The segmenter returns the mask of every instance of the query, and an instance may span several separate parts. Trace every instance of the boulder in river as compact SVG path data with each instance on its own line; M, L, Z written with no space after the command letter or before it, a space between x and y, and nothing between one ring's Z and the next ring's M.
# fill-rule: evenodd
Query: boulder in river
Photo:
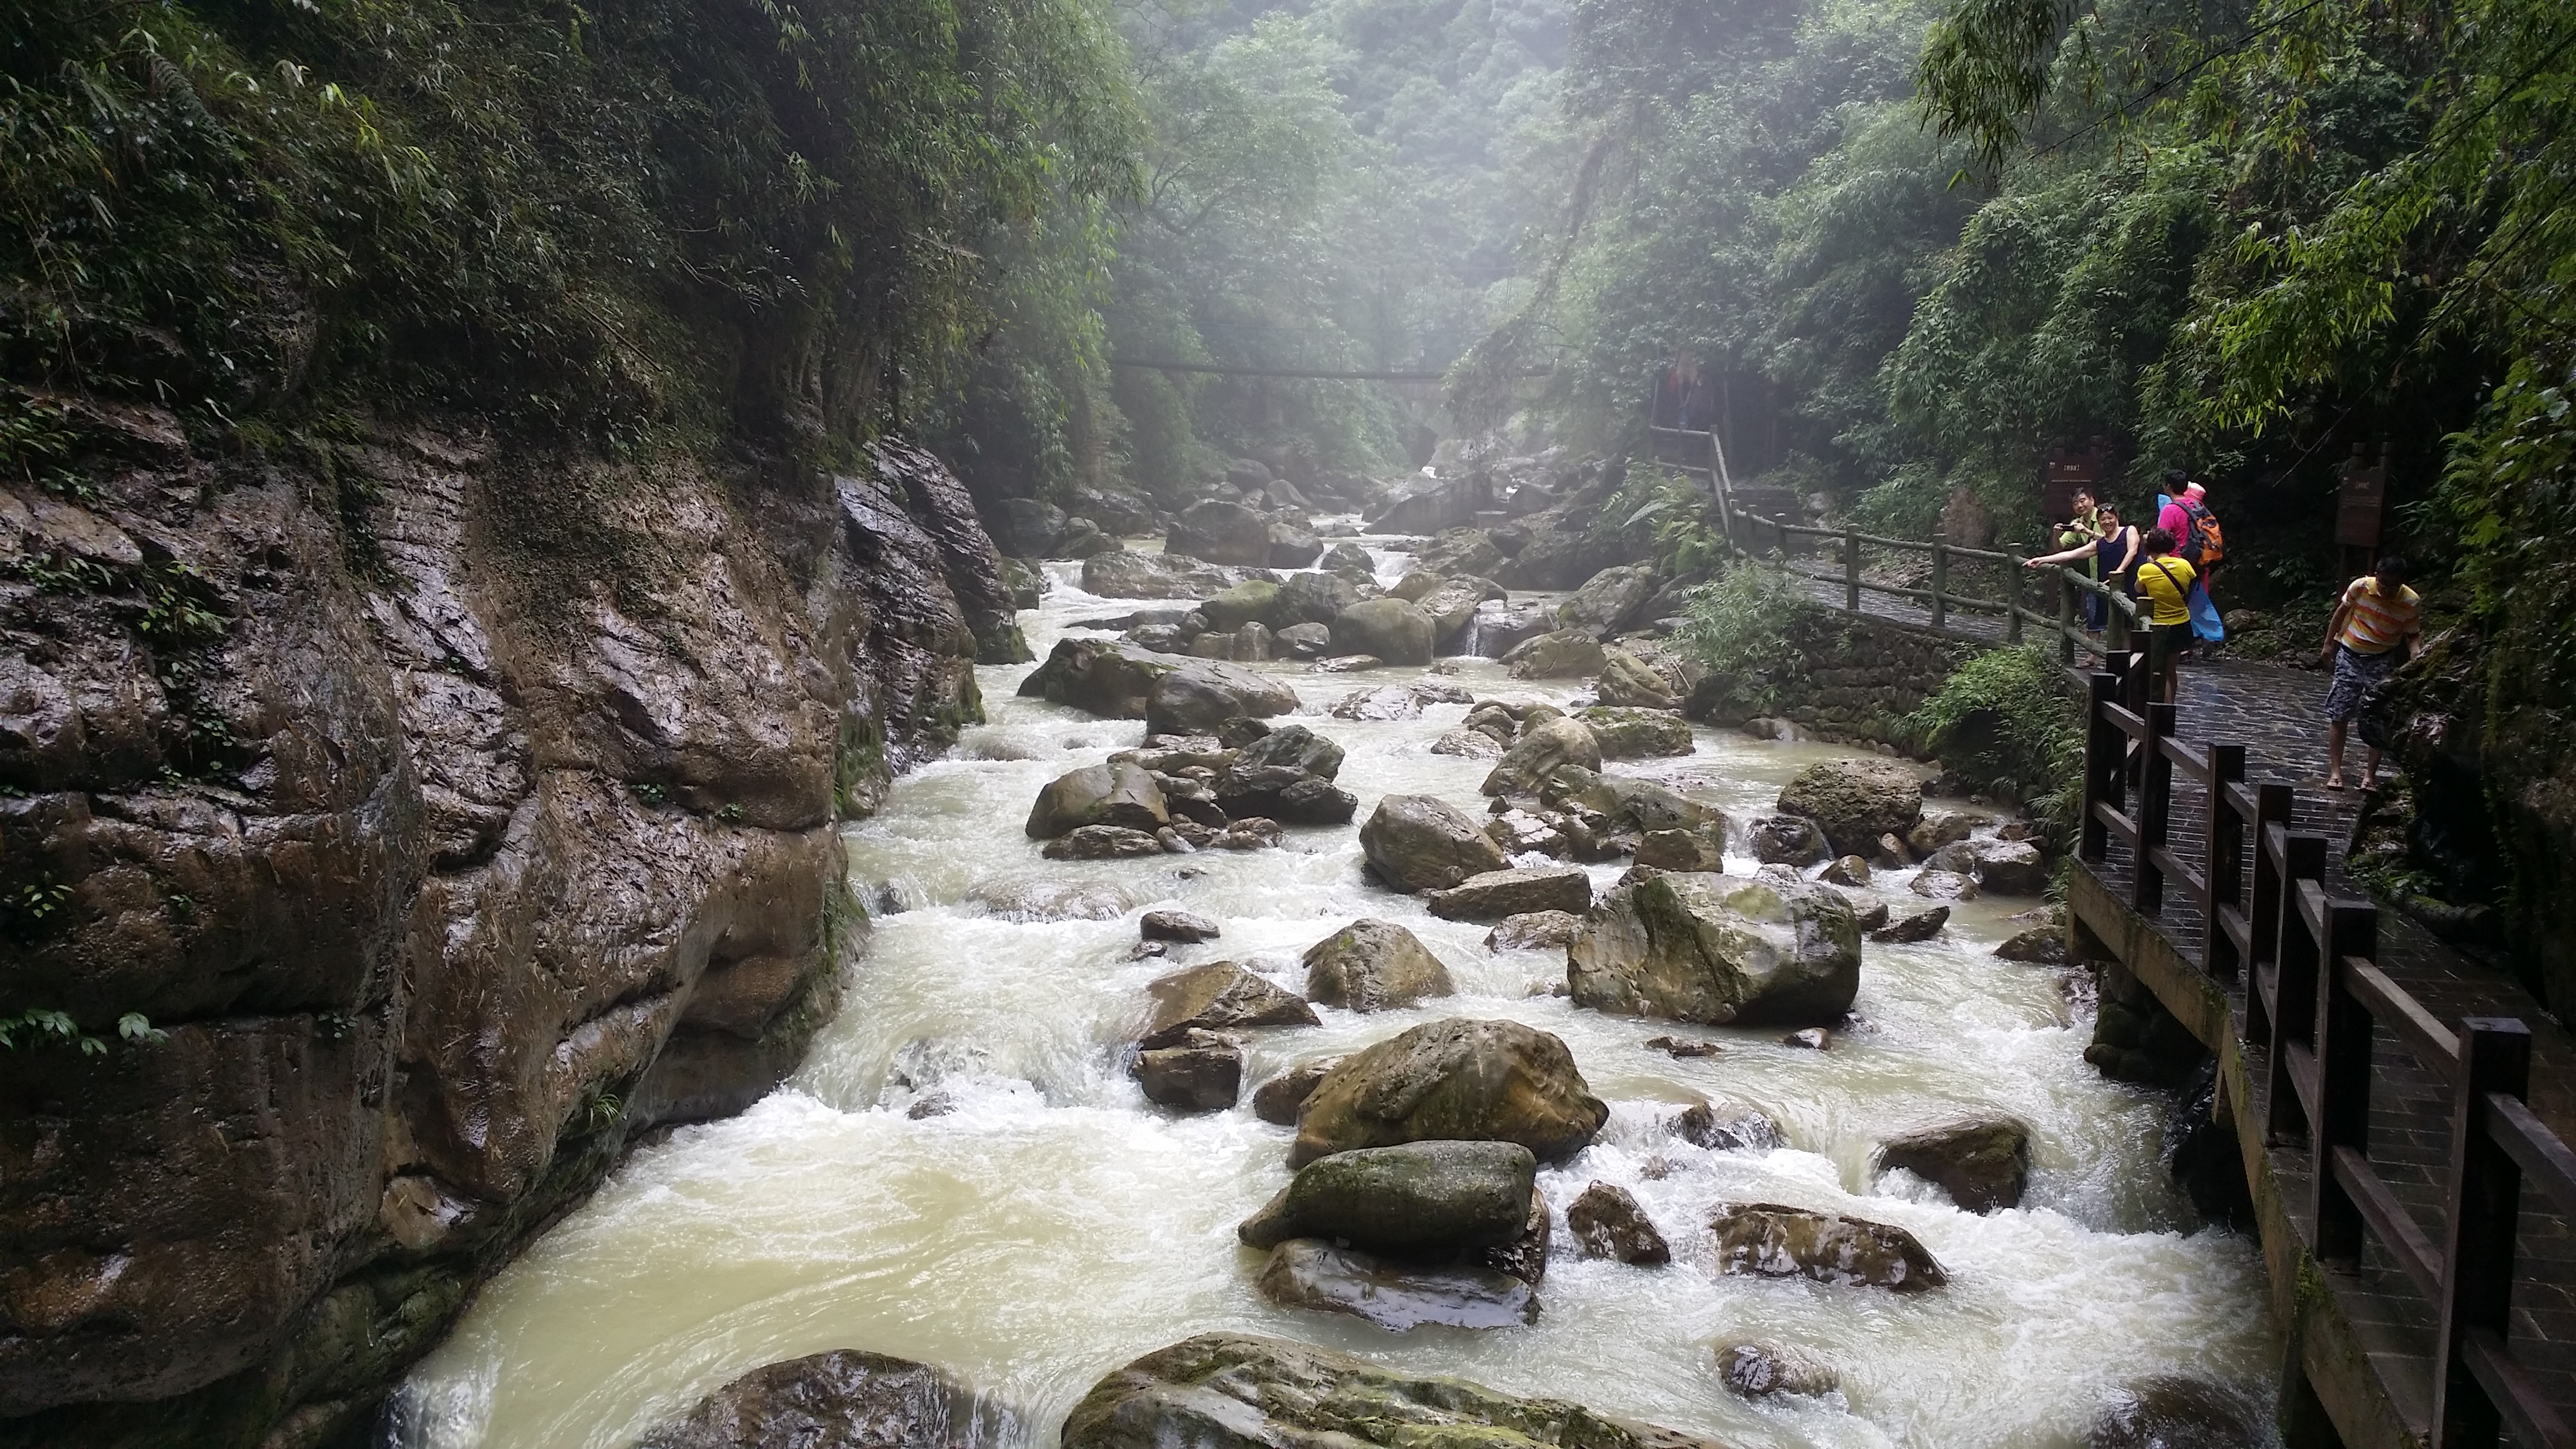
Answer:
M1403 1374L1388 1365L1305 1344L1234 1334L1206 1334L1152 1353L1105 1377L1073 1410L1062 1431L1061 1449L1252 1449L1256 1446L1338 1446L1342 1449L1559 1449L1718 1449L1713 1443L1664 1429L1626 1424L1560 1400L1511 1397L1460 1379Z
M1922 817L1922 780L1904 766L1888 760L1854 759L1814 764L1803 771L1779 794L1779 811L1815 821L1837 854L1870 853L1883 835L1905 836Z
M1140 935L1143 940L1194 944L1217 938L1222 934L1216 922L1188 911L1176 909L1159 909L1146 912L1140 919Z
M1944 846L1969 839L1978 817L1959 812L1943 811L1926 813L1906 835L1906 842L1913 853L1919 857L1930 855Z
M1569 1205L1566 1215L1567 1226L1583 1255L1636 1265L1660 1265L1670 1261L1670 1246L1630 1193L1614 1184L1594 1181Z
M1417 605L1432 622L1436 654L1451 655L1461 652L1484 603L1504 601L1507 596L1502 588L1488 580L1470 576L1448 580L1416 600Z
M1351 1056L1326 1077L1304 1106L1290 1160L1294 1167L1334 1152L1435 1138L1518 1142L1544 1161L1561 1161L1589 1143L1608 1118L1608 1107L1590 1092L1566 1045L1555 1036L1518 1022L1453 1019L1421 1025Z
M1409 1006L1425 998L1451 995L1456 990L1446 966L1408 929L1387 921L1364 918L1314 944L1302 955L1307 975L1307 995L1314 1001L1362 1013Z
M1276 631L1273 640L1274 653L1284 658L1302 660L1321 659L1329 650L1330 635L1328 626L1320 623L1301 623Z
M1446 919L1470 921L1498 921L1506 917L1544 911L1577 913L1589 910L1593 901L1589 874L1577 867L1514 868L1476 874L1448 890L1431 892L1425 897L1432 914Z
M1399 1333L1427 1325L1496 1330L1535 1323L1540 1307L1529 1283L1493 1269L1468 1265L1433 1267L1394 1262L1356 1249L1340 1248L1317 1239L1299 1238L1280 1243L1273 1251L1255 1283L1262 1295L1277 1306L1349 1314Z
M1875 1157L1880 1168L1907 1170L1940 1186L1961 1209L1982 1214L2019 1205L2027 1181L2028 1126L2002 1113L1980 1112L1946 1118L1895 1134L1882 1142Z
M1056 860L1096 860L1137 858L1165 853L1165 846L1157 834L1122 827L1105 825L1084 825L1049 841L1041 852L1045 858Z
M1344 759L1342 747L1299 724L1291 723L1276 727L1242 747L1213 787L1215 802L1233 817L1260 816L1292 824L1346 824L1356 811L1356 798L1333 784Z
M1551 632L1555 628L1552 610L1545 605L1533 602L1516 604L1489 600L1479 604L1467 635L1457 642L1463 649L1480 657L1497 660L1507 657L1523 643Z
M842 1349L766 1365L730 1381L682 1415L647 1430L634 1449L908 1449L912 1446L943 1446L955 1442L953 1428L972 1417L973 1396L939 1371L923 1364L858 1350Z
M1868 886L1872 878L1872 870L1866 858L1855 855L1845 855L1827 864L1819 878L1823 883L1839 887L1860 888Z
M1704 828L1696 830L1668 829L1651 831L1642 836L1635 852L1635 864L1646 869L1684 873L1712 873L1723 871L1722 843L1717 832Z
M1252 1105L1259 1120L1282 1126L1294 1126L1305 1101L1321 1081L1343 1058L1339 1056L1328 1056L1299 1063L1265 1082L1253 1092Z
M1785 1145L1785 1138L1777 1123L1757 1106L1723 1095L1709 1098L1676 1114L1668 1124L1675 1137L1709 1151L1768 1151Z
M1993 954L2000 959L2030 964L2049 965L2063 965L2069 958L2063 929L2045 924L2028 928L2009 938L1997 947Z
M1021 697L1038 698L1105 717L1144 718L1156 679L1189 661L1121 641L1076 637L1060 638L1046 661L1024 678L1017 691Z
M1716 1352L1721 1378L1729 1390L1746 1399L1761 1399L1779 1395L1814 1397L1834 1392L1839 1386L1838 1374L1828 1365L1797 1348L1770 1342L1746 1341L1718 1345Z
M1499 760L1507 748L1483 731L1462 728L1445 732L1428 747L1428 753L1475 759Z
M1606 656L1597 638L1582 630L1562 629L1522 641L1500 657L1514 678L1527 679L1579 678L1598 675Z
M1428 665L1434 657L1434 625L1429 615L1416 605L1394 597L1362 601L1345 608L1332 622L1332 650L1335 655L1369 655L1395 666Z
M1268 526L1269 548L1266 561L1270 567L1281 569L1304 569L1314 565L1324 552L1323 542L1312 534L1291 524L1273 522Z
M1282 586L1265 580L1247 580L1202 602L1198 608L1212 630L1230 633L1256 622L1275 630L1295 622L1289 615Z
M1754 820L1749 830L1749 842L1756 861L1765 864L1780 864L1803 868L1828 858L1828 846L1823 834L1812 821L1793 815L1771 815Z
M1149 1102L1183 1112L1210 1112L1232 1107L1239 1100L1243 1057L1240 1046L1208 1032L1189 1032L1179 1044L1140 1051L1131 1070Z
M1322 631L1325 644L1329 643L1331 623L1343 610L1371 596L1351 580L1331 574L1297 573L1289 576L1281 586L1279 615L1286 623L1272 625L1280 630L1299 625L1313 625ZM1330 651L1320 644L1314 652L1319 655Z
M1695 748L1689 724L1677 711L1654 708L1637 708L1596 705L1580 711L1576 718L1593 734L1601 759L1610 760L1668 757L1693 753Z
M1358 835L1366 861L1389 888L1408 893L1451 888L1474 874L1506 868L1510 863L1473 817L1447 802L1429 795L1402 794L1384 796Z
M1340 542L1332 545L1318 562L1318 567L1328 572L1350 572L1373 578L1375 571L1375 559L1365 548L1351 542Z
M1816 1024L1837 1021L1850 1009L1859 981L1860 937L1850 904L1840 894L1775 868L1749 883L1711 874L1660 875L1614 890L1588 917L1584 932L1569 946L1569 982L1575 1004L1615 1013L1715 1024Z
M1131 760L1113 760L1068 772L1042 789L1023 828L1027 836L1048 841L1085 825L1110 825L1149 833L1171 823L1165 796L1147 771Z
M1075 881L1041 878L1014 878L976 882L968 888L964 898L997 917L1015 921L1115 920L1136 904L1127 889L1108 881Z
M1487 934L1484 944L1491 950L1559 949L1566 945L1582 927L1582 916L1568 911L1548 910L1507 916Z
M1888 944L1910 944L1929 940L1938 935L1949 917L1950 908L1944 904L1882 925L1870 931L1870 941Z
M1484 795L1537 795L1543 783L1568 766L1597 773L1603 760L1600 747L1589 728L1573 718L1558 717L1525 727L1481 785Z
M1919 871L1908 885L1913 893L1928 899L1947 901L1963 901L1977 899L1981 892L1974 877L1958 872L1927 867Z
M1621 565L1601 570L1581 585L1557 610L1560 628L1576 629L1603 640L1625 628L1657 590L1654 572L1649 565Z
M1164 552L1169 556L1200 559L1214 564L1257 567L1269 565L1271 541L1268 522L1261 514L1239 503L1210 498L1191 505L1175 518L1168 532Z
M1982 889L1989 894L2009 896L2037 896L2045 894L2050 883L2050 874L2046 861L2037 847L2027 841L1976 841L1972 847L1975 874Z
M1211 732L1228 719L1240 717L1264 719L1296 710L1299 701L1293 689L1272 678L1224 661L1191 659L1156 679L1149 693L1145 717L1148 734L1189 735Z
M2261 1410L2215 1383L2167 1374L2122 1387L2096 1415L2085 1431L2083 1449L2256 1449L2274 1440L2263 1428Z
M1911 1233L1893 1225L1776 1204L1723 1205L1711 1216L1719 1272L1779 1277L1802 1275L1824 1283L1884 1287L1900 1293L1924 1292L1947 1284L1947 1273Z
M1150 1049L1178 1044L1194 1029L1217 1030L1247 1027L1319 1025L1319 1020L1306 1000L1285 991L1234 963L1221 961L1189 967L1153 980L1146 988L1156 1008L1140 1045Z
M1536 1160L1527 1148L1510 1142L1429 1140L1331 1154L1306 1164L1267 1204L1238 1226L1238 1238L1248 1246L1267 1250L1290 1238L1309 1237L1337 1241L1369 1252L1409 1256L1453 1256L1456 1252L1507 1245L1523 1235L1534 1183Z
M1611 707L1629 707L1660 711L1678 711L1681 703L1666 679L1654 669L1625 651L1607 650L1595 688L1600 705Z
M1081 586L1085 592L1105 598L1129 598L1189 600L1204 598L1233 586L1246 576L1242 571L1170 554L1146 554L1116 548L1084 559Z

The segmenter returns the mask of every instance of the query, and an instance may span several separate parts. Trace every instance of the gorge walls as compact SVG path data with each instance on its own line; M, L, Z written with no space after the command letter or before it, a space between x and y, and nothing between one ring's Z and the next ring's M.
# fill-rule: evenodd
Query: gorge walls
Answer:
M20 1021L0 1063L0 1435L14 1443L324 1445L364 1432L385 1383L437 1336L482 1276L591 1187L639 1131L738 1111L785 1074L828 1009L863 917L844 891L838 820L871 810L889 776L981 717L972 664L1025 657L994 551L960 486L926 453L880 442L844 471L566 456L462 427L389 427L288 462L194 448L171 417L136 406L79 401L87 436L107 440L76 493L0 484L0 1018Z

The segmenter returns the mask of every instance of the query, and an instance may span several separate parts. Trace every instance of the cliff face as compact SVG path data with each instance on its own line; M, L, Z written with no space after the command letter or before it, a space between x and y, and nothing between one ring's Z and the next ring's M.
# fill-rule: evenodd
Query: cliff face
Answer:
M161 414L82 404L114 456L90 459L88 498L0 487L0 1016L65 1012L101 1050L24 1027L0 1059L0 1430L15 1443L314 1445L355 1432L392 1376L441 1332L477 1281L597 1181L637 1131L737 1111L779 1080L828 1011L863 918L845 894L837 820L872 808L889 776L981 716L972 663L1024 656L994 551L955 480L919 451L881 444L851 477L781 476L681 462L610 466L435 427L382 432L295 465L204 456ZM143 1014L159 1039L116 1041L124 1014Z

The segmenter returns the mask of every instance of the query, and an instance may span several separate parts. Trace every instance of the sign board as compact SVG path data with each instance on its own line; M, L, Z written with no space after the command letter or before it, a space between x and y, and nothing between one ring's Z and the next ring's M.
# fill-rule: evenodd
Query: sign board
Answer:
M2052 453L2046 465L2042 490L2042 509L2044 521L2053 524L2062 523L2073 517L2074 497L2078 491L2093 489L2099 480L2100 464L2096 454L2059 450Z
M2344 469L2338 495L2337 520L2337 542L2346 548L2375 549L2381 540L2387 478L2387 467L2384 452L2375 457L2366 453L2358 443Z

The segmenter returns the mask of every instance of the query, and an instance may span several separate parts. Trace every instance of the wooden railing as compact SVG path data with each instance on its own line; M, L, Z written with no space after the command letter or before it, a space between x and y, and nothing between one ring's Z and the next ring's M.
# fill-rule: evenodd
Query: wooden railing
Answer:
M2201 967L2217 980L2245 980L2245 1041L2265 1049L2267 1142L2308 1153L2315 1258L2329 1266L2356 1266L2367 1234L2434 1308L2438 1326L2433 1346L2433 1449L2495 1444L2501 1432L2531 1449L2568 1449L2576 1440L2507 1346L2521 1191L2530 1182L2562 1213L2576 1217L2576 1156L2527 1106L2531 1035L2519 1019L2466 1017L2446 1027L2379 967L2376 907L2326 891L2327 839L2295 830L2292 786L2246 783L2243 746L2178 739L2175 705L2152 701L2143 657L2115 650L2090 680L2078 858L2098 869L2115 839L2130 848L2129 906L2146 917L2160 918L2175 895L2199 907ZM2450 1087L2451 1155L2444 1184L2445 1216L2438 1238L2417 1223L2369 1157L2373 1052L2379 1032ZM2207 809L2183 828L2199 831L2204 847L2197 867L2171 849L2175 777L2203 786Z
M2002 616L2006 644L2022 644L2030 632L2055 638L2062 663L2129 649L2137 624L2137 604L2119 581L2099 581L2068 567L2035 576L2024 567L2030 551L1976 549L1939 541L1907 540L1792 523L1745 507L1726 468L1722 443L1714 433L1649 426L1654 461L1665 467L1709 478L1721 533L1739 550L1815 580L1842 583L1842 608L1861 613L1864 592L1922 605L1933 629L1948 629L1954 612ZM1889 559L1919 559L1929 562L1925 585L1896 583L1874 576L1866 564ZM2097 637L2079 623L2080 598L2089 594L2104 600L2107 628ZM1962 568L1992 570L2002 584L1986 594L1960 588ZM2054 584L2054 598L2045 609L2032 607L2031 580ZM1800 565L1821 558L1824 568Z

